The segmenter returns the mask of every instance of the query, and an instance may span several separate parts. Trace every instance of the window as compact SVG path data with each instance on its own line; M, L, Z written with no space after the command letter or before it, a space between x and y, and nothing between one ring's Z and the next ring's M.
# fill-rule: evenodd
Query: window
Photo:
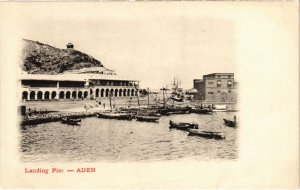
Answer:
M208 94L213 94L213 92L208 92Z
M222 84L221 80L218 80L217 83L217 87L221 87L222 85Z
M214 83L212 82L208 82L208 84L212 85Z
M228 90L228 93L231 93L231 90Z
M232 87L232 81L230 79L227 83L227 87L230 88Z
M233 76L229 75L228 74L228 78L231 78Z

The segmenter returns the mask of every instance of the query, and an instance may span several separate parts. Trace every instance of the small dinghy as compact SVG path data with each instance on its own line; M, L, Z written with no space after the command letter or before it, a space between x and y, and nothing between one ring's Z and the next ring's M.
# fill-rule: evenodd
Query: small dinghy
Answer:
M237 126L237 122L235 121L230 120L226 119L223 119L226 126L231 127L236 127Z
M170 124L169 128L173 128L181 130L186 130L186 131L190 129L198 129L198 125L197 123L193 123L179 122L178 123L174 122L171 119L169 123Z
M192 136L197 136L205 138L210 139L220 140L225 139L225 136L219 132L205 131L193 130L189 130L189 134L187 135Z
M234 116L234 120L223 119L226 126L231 127L237 127L237 119L235 114Z
M61 122L66 124L73 125L78 125L81 123L81 119L79 118L78 118L65 117L61 119Z

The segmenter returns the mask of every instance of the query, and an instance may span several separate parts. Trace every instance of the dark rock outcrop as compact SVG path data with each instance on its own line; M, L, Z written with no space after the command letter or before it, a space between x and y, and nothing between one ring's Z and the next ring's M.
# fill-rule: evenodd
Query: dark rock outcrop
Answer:
M61 49L53 47L52 46L35 41L24 39L23 60L23 70L31 74L55 74L62 73L68 70L75 70L80 69L86 67L103 67L102 63L91 56L76 50L72 49Z

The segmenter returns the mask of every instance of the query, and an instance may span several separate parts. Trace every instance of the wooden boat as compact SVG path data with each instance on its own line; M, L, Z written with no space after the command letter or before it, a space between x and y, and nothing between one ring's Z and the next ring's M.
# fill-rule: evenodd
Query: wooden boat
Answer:
M226 126L232 127L236 127L237 126L237 122L235 121L230 120L226 119L223 119Z
M202 108L198 107L200 108L195 108L191 109L192 114L193 113L204 114L212 114L212 109L206 108Z
M158 122L160 117L156 116L146 115L137 115L136 118L137 121L141 121L152 122Z
M63 123L71 125L79 125L81 121L81 120L82 119L78 118L65 117L61 119L62 123Z
M197 129L198 129L198 124L196 123L191 123L181 122L177 123L172 121L171 119L169 123L170 124L169 128L173 128L181 130Z
M116 112L101 112L96 114L98 118L112 119L125 120L131 120L132 118L132 114L128 113Z
M162 115L180 114L186 114L190 113L191 109L190 107L161 107L158 109L158 113Z
M238 110L236 109L231 109L233 108L229 109L228 108L227 112L238 112Z
M203 131L193 130L189 130L189 132L188 136L197 136L209 139L221 140L226 138L225 137L221 132Z
M228 109L227 105L214 105L212 109L212 111L217 112L224 112L228 111Z

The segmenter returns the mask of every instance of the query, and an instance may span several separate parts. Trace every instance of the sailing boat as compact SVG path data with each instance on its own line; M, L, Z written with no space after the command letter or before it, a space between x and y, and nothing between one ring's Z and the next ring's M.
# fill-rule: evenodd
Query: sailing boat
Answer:
M109 93L110 110L108 111L100 112L96 114L98 118L112 119L125 120L132 120L132 114L131 114L127 112L123 112L114 110L114 111L112 110L111 99L111 93Z

